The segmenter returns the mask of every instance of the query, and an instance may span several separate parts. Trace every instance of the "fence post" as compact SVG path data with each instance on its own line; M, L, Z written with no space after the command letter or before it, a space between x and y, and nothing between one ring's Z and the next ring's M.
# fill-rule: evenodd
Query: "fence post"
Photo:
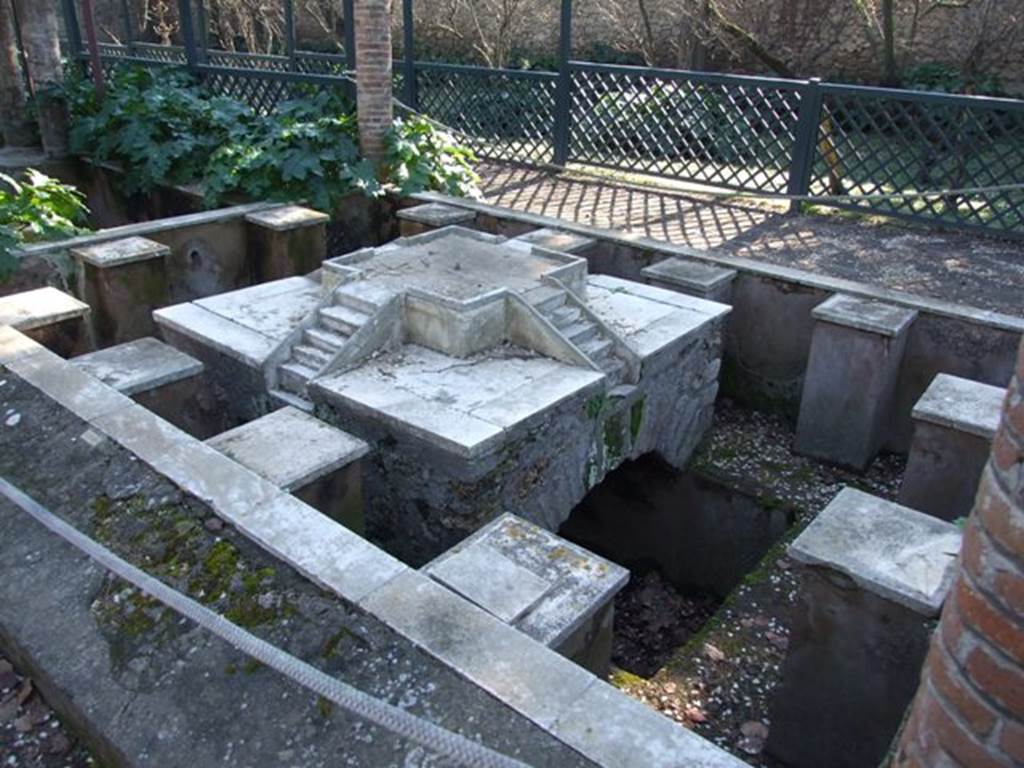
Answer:
M355 50L356 46L355 37L354 0L343 0L344 30L344 50L346 62L345 66L347 71L352 72L356 71L356 65Z
M125 37L125 45L128 49L129 55L134 55L134 36L130 10L128 0L121 0L121 13L123 25L123 33Z
M285 37L286 54L289 60L288 67L292 71L295 67L296 34L295 32L294 11L293 0L284 0L284 15Z
M415 110L419 110L414 53L414 27L413 0L403 0L403 97L406 105Z
M208 63L209 35L209 31L205 7L205 0L196 0L196 19L198 27L197 55L200 62L204 64Z
M76 62L80 60L82 52L82 45L81 32L75 7L75 0L63 0L62 4L65 26L71 57Z
M817 144L823 104L823 95L820 78L811 78L803 90L795 135L795 142L788 180L787 195L807 195L810 190L810 181L817 150ZM795 200L790 202L790 213L800 212L800 202Z
M553 133L553 163L557 166L563 166L568 162L569 156L570 121L572 78L570 63L572 51L572 0L561 0L561 12L559 46L559 75L557 83Z
M186 64L189 71L194 74L198 63L197 51L196 47L191 6L190 0L178 0L180 29L185 50Z

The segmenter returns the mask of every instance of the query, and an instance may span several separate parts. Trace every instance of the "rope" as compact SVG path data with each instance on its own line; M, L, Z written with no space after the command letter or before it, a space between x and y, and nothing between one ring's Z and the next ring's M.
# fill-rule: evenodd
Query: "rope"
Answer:
M108 570L227 642L239 650L345 710L390 731L439 755L447 757L457 765L490 768L526 768L525 764L420 718L350 686L253 635L127 562L50 512L5 479L0 477L0 492L39 523L87 555Z

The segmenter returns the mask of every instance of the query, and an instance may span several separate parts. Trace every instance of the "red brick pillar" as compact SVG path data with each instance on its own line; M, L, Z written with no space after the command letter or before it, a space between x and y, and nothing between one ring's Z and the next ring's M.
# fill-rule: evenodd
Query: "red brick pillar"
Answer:
M1024 766L1024 348L1022 344L1015 376L1006 395L1002 422L970 516L967 522L957 577L935 633L916 697L892 765L902 768L961 766L972 768Z
M354 7L355 18L357 98L357 111L359 126L360 147L364 156L376 162L380 161L384 154L384 137L393 120L392 88L391 0L355 0Z

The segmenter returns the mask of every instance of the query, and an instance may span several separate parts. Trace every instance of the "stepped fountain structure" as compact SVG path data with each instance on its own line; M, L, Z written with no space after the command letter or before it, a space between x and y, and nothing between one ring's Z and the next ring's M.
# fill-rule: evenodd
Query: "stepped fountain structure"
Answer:
M671 465L682 467L710 423L715 398L727 306L618 278L589 275L585 258L538 246L528 238L510 239L452 226L327 260L319 271L166 308L154 313L166 339L204 361L219 386L224 403L243 422L285 404L302 408L366 441L372 448L366 462L366 534L406 561L418 564L434 557L507 510L555 531L586 492L621 462L653 451Z

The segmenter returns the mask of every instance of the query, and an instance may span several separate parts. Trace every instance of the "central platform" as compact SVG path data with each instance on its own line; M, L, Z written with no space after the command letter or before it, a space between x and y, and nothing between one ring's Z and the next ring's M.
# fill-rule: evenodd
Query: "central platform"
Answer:
M302 407L369 442L372 452L367 473L367 534L414 565L426 561L504 512L510 511L555 531L586 492L620 462L652 451L681 467L709 424L717 387L723 319L729 307L617 278L588 275L586 259L537 246L528 239L506 240L455 226L328 260L319 271L161 310L154 314L168 340L203 360L221 385L225 409L248 421L284 403Z

